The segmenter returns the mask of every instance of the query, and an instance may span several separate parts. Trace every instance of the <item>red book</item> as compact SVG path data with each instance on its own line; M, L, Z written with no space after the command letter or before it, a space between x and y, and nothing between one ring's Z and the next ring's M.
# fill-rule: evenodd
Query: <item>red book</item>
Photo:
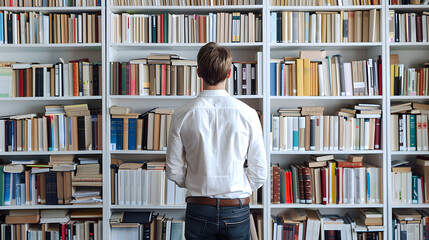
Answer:
M166 95L167 77L167 71L166 66L167 65L163 64L161 66L161 95L164 96Z
M423 69L420 69L418 70L420 74L419 85L420 86L419 89L419 95L422 96L426 93L424 93L424 89L423 85L424 87L423 74Z
M61 233L62 239L65 239L66 233L65 228L65 224L61 224Z
M323 168L322 171L322 204L326 205L327 203L328 196L327 181L327 168Z
M130 75L131 75L130 86L130 95L136 95L136 64L131 64L130 66L131 70Z
M289 182L289 191L290 199L289 203L293 203L293 192L292 177L292 172L290 171L288 172Z
M290 199L289 184L290 184L289 179L289 173L286 169L284 176L285 187L284 192L285 190L285 203L289 203Z
M298 239L299 229L299 223L295 223L295 225L294 230L295 228L294 233L294 240L300 240Z
M375 119L375 133L374 148L375 150L379 150L380 148L380 135L381 123L381 119L377 119L379 118Z
M24 97L24 88L23 90L24 84L24 69L19 69L19 97Z
M164 38L164 15L162 14L160 14L160 32L161 30L160 35L161 37L159 42L162 43L166 43L165 39Z
M358 168L363 167L363 162L355 162L337 161L337 165L338 167L349 168Z
M416 28L417 42L422 42L422 16L417 14L416 17Z
M382 96L382 60L381 58L377 60L378 72L378 87L379 95Z
M73 96L79 96L79 82L78 77L79 79L78 68L78 62L74 62L72 63L73 73Z
M303 175L304 185L305 199L305 203L312 203L312 193L310 177L310 168L306 167L304 168L303 169Z

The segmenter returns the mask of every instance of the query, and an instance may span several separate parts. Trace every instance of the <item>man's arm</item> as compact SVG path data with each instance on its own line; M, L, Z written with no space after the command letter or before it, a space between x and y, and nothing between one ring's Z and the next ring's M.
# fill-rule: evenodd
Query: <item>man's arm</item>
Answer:
M252 116L251 129L249 145L247 156L248 156L248 162L247 175L252 191L256 190L263 185L267 177L267 170L266 153L263 138L261 124L257 116L256 112L254 112L254 116Z
M166 161L166 171L168 179L174 181L180 187L185 187L185 178L186 174L185 159L185 153L183 144L180 135L180 124L176 116L172 115L171 123L169 132L167 148Z

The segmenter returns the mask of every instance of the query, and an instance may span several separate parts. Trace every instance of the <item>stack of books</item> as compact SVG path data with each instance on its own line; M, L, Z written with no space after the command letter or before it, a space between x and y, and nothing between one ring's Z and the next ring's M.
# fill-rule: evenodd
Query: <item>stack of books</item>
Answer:
M157 150L165 151L167 148L167 137L169 133L171 120L171 116L174 111L172 108L156 108L144 113L130 113L129 108L123 107L111 107L110 112L112 117L111 120L111 150Z
M392 151L421 151L428 150L428 130L427 126L429 109L429 105L420 103L413 103L409 102L407 103L399 104L392 106L390 118L391 122L390 135L392 140L391 143Z
M405 69L404 64L391 64L390 69L390 83L391 89L390 96L427 96L429 92L428 86L429 84L429 67L429 62L425 62L421 68L409 68Z
M343 6L364 5L378 5L380 4L379 0L313 0L309 1L287 0L271 0L271 6Z
M392 224L393 229L392 234L393 234L392 239L427 239L427 237L423 235L423 231L424 233L428 227L428 220L429 216L426 209L425 210L403 209L392 209L393 213Z
M203 0L195 1L197 0L190 1L184 0L168 1L164 1L148 0L150 1L140 0L135 1L129 0L113 0L112 3L113 6L208 6L231 5L255 5L256 0Z
M22 12L18 13L9 11L2 11L0 14L0 43L5 44L54 44L77 43L101 43L101 13L73 13L69 14L63 13L50 13L28 12Z
M376 209L359 209L359 214L358 221L364 225L369 229L367 230L374 229L383 229L383 214Z
M312 156L310 160L306 160L304 165L296 164L290 164L288 168L284 169L278 164L272 164L271 169L271 198L273 204L288 203L317 204L363 204L380 203L383 201L382 190L382 168L375 167L370 165L364 164L361 156L350 155L348 161L344 160L335 160L331 154L324 156Z
M0 83L1 88L0 93L0 97L53 97L82 96L91 96L100 95L102 84L102 65L99 63L89 63L87 59L71 60L67 63L59 62L52 64L24 63L5 63L0 68L0 72L2 76Z
M417 13L413 12L411 13L395 12L395 10L389 10L389 42L428 42L428 36L429 24L428 26L429 12ZM413 0L411 1L417 1Z
M94 158L80 158L76 159L81 163L77 165L76 172L72 179L72 186L75 187L75 192L73 196L74 199L70 202L73 204L102 204L101 193L102 181L101 166L98 159ZM82 192L87 191L85 190L89 190L85 196L77 194L77 192Z
M3 7L84 7L101 6L101 0L75 0L71 1L61 0L52 1L34 0L19 0L21 1L0 0L0 6Z
M262 14L250 12L246 13L234 12L218 12L204 15L170 14L171 13L157 14L132 14L126 13L112 14L112 34L111 38L113 43L201 43L212 42L225 43L262 42Z
M309 12L271 12L270 18L271 30L271 43L336 43L359 42L380 42L380 11L375 9L371 10L361 11L320 12L311 13Z
M381 110L381 106L377 104L358 104L352 109L343 108L338 112L338 116L323 116L323 110L317 115L312 115L318 112L313 112L311 116L288 116L279 112L279 115L272 115L272 127L271 132L272 136L271 143L271 147L273 151L334 151L360 150L375 150L380 149Z
M376 96L382 94L382 82L381 59L375 60L371 59L359 61L344 62L344 57L340 54L330 57L323 51L314 51L314 53L308 56L310 58L292 58L286 57L283 59L271 59L270 64L270 95L273 96Z

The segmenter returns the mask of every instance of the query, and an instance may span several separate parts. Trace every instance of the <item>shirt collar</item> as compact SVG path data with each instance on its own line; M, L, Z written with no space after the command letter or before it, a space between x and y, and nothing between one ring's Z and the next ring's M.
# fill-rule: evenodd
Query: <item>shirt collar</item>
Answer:
M229 93L225 90L204 90L198 95L201 96L229 96Z

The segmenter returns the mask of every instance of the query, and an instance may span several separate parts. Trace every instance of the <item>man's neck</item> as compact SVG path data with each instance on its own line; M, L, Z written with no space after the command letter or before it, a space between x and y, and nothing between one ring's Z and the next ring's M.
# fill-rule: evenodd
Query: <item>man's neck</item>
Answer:
M226 81L221 82L214 86L212 86L203 81L203 90L225 90L225 83Z

